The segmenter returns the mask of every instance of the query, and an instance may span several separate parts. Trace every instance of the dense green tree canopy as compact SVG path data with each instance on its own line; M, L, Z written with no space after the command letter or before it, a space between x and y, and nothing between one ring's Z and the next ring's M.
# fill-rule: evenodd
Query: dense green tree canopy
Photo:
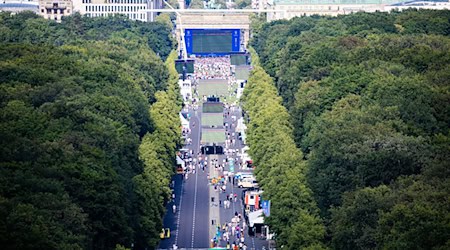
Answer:
M317 249L322 247L321 243L324 236L325 230L319 215L317 206L312 196L311 191L306 182L305 174L306 168L301 151L296 148L292 135L292 129L287 111L282 105L271 78L267 75L261 67L257 66L253 69L242 98L243 106L249 120L247 134L247 140L250 147L250 154L256 166L256 176L264 190L264 199L271 200L271 215L265 219L277 236L277 243L291 249L313 248ZM254 58L258 57L253 53Z
M5 249L114 249L117 245L155 248L168 195L168 183L173 170L174 151L179 144L178 120L179 103L173 73L173 59L165 65L161 59L167 57L172 45L167 24L157 22L152 24L135 22L119 17L91 19L75 15L66 19L60 24L49 21L28 13L13 15L3 12L0 16L0 138L0 245ZM155 112L164 106L164 112Z
M450 11L424 10L407 10L402 12L382 13L359 13L335 17L303 17L263 24L256 22L251 44L260 57L256 60L271 77L263 81L275 87L271 92L281 96L283 105L289 111L279 120L291 122L286 127L286 137L291 137L304 154L300 159L303 163L306 183L320 210L321 219L325 222L326 235L324 243L331 248L342 249L445 249L449 247L450 226L449 221L450 207L447 199L450 195L449 179L450 97L450 37ZM256 123L255 132L261 130L254 139L249 134L249 140L272 140L271 144L251 150L253 157L269 160L274 149L280 147L287 151L291 150L289 144L279 139L277 130L265 135L264 125L275 124L272 129L280 127L279 123L252 117L250 112L250 131ZM261 92L257 93L264 102L252 103L246 100L246 108L257 104L273 117L279 116L272 103L281 101ZM257 173L263 184L268 185L286 177L275 176L268 173ZM281 168L287 164L275 160L270 163L261 163ZM280 235L296 241L303 242L297 235ZM282 172L272 172L276 175Z

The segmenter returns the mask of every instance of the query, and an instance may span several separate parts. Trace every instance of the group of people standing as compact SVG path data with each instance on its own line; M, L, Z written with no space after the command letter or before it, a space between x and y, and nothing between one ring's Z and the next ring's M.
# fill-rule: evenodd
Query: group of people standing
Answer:
M230 69L230 59L228 55L223 57L199 57L195 59L194 70L194 77L197 79L227 79L230 75L231 70Z
M247 250L247 245L245 242L245 234L244 232L246 228L246 224L242 217L241 213L235 212L235 214L231 221L222 225L217 227L216 237L211 240L218 243L221 238L226 245L226 249L237 250Z

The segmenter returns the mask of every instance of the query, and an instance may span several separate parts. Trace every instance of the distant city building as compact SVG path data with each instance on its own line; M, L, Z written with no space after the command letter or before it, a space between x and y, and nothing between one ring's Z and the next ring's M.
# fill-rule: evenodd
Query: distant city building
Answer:
M271 9L275 12L267 12L267 20L269 21L281 19L289 19L297 16L326 15L334 16L362 11L366 12L385 11L390 11L394 9L418 8L435 9L450 9L449 1L409 1L407 2L399 0L252 0L255 1L267 1L267 9Z
M149 9L162 9L162 0L39 0L39 8L35 11L45 18L53 20L59 21L63 18L61 17L70 15L74 12L78 12L82 15L85 15L89 17L105 17L117 14L122 14L133 20L138 20L146 22L154 21L158 13L154 12L148 12ZM9 11L13 7L18 8L18 5L4 5L0 5L0 10L5 10L7 7ZM19 7L23 9L27 8L32 8L23 4Z
M86 16L93 17L104 17L117 14L122 14L133 20L138 20L146 22L154 21L157 15L157 12L147 12L147 10L152 9L162 9L162 0L73 0L74 11Z
M29 11L33 12L37 14L39 9L38 7L39 5L37 0L31 0L27 1L27 0L23 1L11 0L1 0L0 3L0 12L5 12L7 11L13 13L13 14L24 11Z
M45 18L58 21L62 21L61 20L63 16L68 16L72 14L73 10L72 0L39 0L39 14Z
M252 0L251 3L252 10L253 9L267 9L268 5L268 1L269 2L273 5L273 1L271 0L267 1L269 0Z

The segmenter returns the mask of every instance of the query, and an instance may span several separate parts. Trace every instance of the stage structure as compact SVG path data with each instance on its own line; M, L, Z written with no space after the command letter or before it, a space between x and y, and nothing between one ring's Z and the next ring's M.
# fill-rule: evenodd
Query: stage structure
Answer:
M186 46L187 54L196 54L195 52L201 53L197 55L226 54L235 53L245 51L245 49L249 40L250 24L249 13L231 12L226 12L229 10L224 10L225 12L202 12L210 10L192 10L186 9L181 15L177 15L176 30L177 40L181 50L183 50ZM222 47L223 45L219 45L215 48L212 48L204 43L208 41L228 41L226 47ZM222 52L220 53L207 53L213 49L217 50L213 52ZM190 48L188 50L188 39L190 39L189 44ZM191 38L187 37L189 30Z

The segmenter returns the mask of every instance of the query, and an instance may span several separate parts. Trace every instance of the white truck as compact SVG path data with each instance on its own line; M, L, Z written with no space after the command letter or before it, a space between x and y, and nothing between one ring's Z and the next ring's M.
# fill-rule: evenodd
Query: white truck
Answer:
M242 178L244 179L239 179L238 183L238 187L241 188L247 188L258 187L258 183L257 183L256 179L252 178Z

